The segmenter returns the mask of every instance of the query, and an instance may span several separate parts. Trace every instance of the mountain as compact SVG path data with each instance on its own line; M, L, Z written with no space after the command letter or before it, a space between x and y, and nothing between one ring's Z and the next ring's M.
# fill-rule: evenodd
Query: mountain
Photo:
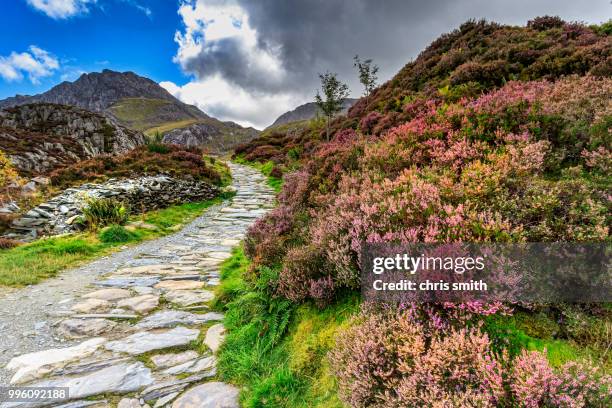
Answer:
M72 164L78 161L109 153L123 153L145 143L145 137L143 133L119 125L112 118L72 106L44 103L36 103L12 107L0 111L0 149L7 154L21 175L31 175L44 174L56 168Z
M43 102L75 106L92 111L99 112L104 111L117 102L125 98L138 98L155 99L181 103L163 88L153 81L147 78L139 76L132 72L117 72L106 69L100 73L96 72L81 75L76 81L72 82L65 81L52 88L48 91L34 96L17 96L0 101L0 108L19 105L26 103Z
M244 128L237 124L232 122L221 122L224 126L224 131L220 132L216 122L210 121L206 122L195 123L185 127L171 130L164 135L163 140L166 143L176 144L188 146L206 146L212 150L220 152L230 151L232 148L241 143L248 142L259 135L259 131L253 128Z
M226 135L237 140L246 141L252 139L253 129L245 129L232 122L223 122L209 116L196 107L182 102L152 80L138 75L132 72L118 72L106 69L101 72L95 72L81 75L75 82L63 82L43 93L31 96L18 95L0 101L0 109L27 104L42 102L74 106L109 116L122 125L152 135L157 133L164 134L172 130L184 128L194 124L207 124L211 141L217 138L226 139Z
M293 110L285 113L278 117L268 128L274 127L297 121L309 120L315 118L319 112L316 103L311 102L299 106ZM351 107L356 103L358 99L346 98L343 102L342 114L346 113L350 107Z

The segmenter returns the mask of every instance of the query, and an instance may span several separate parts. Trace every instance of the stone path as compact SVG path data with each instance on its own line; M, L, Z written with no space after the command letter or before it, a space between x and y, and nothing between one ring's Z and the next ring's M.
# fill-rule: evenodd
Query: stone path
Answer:
M2 363L7 363L2 373L3 384L38 387L69 387L70 397L46 403L3 403L0 407L24 407L47 406L70 408L89 407L93 408L112 407L126 408L147 407L213 407L238 407L238 389L230 385L214 381L216 374L216 354L224 339L223 315L209 310L207 305L214 297L212 290L219 282L219 265L230 256L230 250L240 242L249 226L273 206L274 195L261 174L248 167L230 164L238 194L231 201L212 208L178 234L129 249L39 285L14 292L0 300L0 328L6 333L18 334L2 355ZM35 323L31 333L20 334L22 319L32 323L31 315L38 319L42 312L46 315L46 320ZM7 348L7 339L1 339L0 345ZM15 307L21 308L22 314L16 313ZM10 307L8 313L2 306Z

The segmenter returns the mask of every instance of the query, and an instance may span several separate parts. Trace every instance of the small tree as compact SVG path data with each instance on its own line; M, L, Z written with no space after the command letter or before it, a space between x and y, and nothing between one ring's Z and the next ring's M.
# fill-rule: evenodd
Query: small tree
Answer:
M321 81L321 87L325 100L318 90L315 97L315 101L318 107L326 117L326 132L327 140L330 140L330 125L331 121L336 114L342 111L344 99L348 97L349 89L347 85L339 81L336 73L330 73L328 72L324 74L319 74Z
M376 88L378 79L377 75L379 67L373 63L372 59L361 61L357 54L354 58L354 67L358 68L359 74L359 79L361 83L364 87L364 95L366 99L366 109L368 105L368 99L372 91Z

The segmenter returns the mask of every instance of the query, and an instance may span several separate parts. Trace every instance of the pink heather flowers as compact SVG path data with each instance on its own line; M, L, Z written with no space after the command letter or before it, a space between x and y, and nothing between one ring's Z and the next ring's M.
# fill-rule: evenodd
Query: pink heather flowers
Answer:
M339 335L336 348L328 355L339 382L341 399L351 407L439 407L474 406L483 407L514 406L527 408L554 407L565 407L569 408L605 406L612 402L612 378L589 364L571 362L558 369L551 368L543 352L525 351L513 360L504 355L497 355L492 352L489 338L476 329L458 329L440 328L419 319L412 308L400 313L372 313L358 317L355 324Z

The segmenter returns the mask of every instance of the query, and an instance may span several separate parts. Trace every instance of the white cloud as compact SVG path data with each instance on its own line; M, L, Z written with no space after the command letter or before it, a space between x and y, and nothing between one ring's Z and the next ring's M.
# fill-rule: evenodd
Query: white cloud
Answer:
M13 81L22 80L26 74L33 84L39 83L40 78L46 77L52 75L59 67L59 63L56 57L45 50L33 45L27 51L22 53L12 52L8 57L0 56L0 76L8 81Z
M297 96L291 94L255 95L225 80L219 74L204 80L198 80L190 82L182 86L178 86L172 82L163 82L159 84L183 102L195 105L208 114L218 119L226 121L233 121L243 126L251 126L261 129L271 124L278 116L302 102Z
M184 24L184 31L176 31L175 38L178 48L174 61L180 65L183 71L195 75L192 81L180 87L170 82L161 83L167 90L186 103L195 104L207 113L222 120L231 120L243 125L261 128L271 124L277 116L294 107L297 101L304 100L303 95L289 93L283 89L287 74L278 55L278 51L273 48L263 48L258 41L258 33L250 26L248 13L232 0L198 0L182 3L178 12Z
M28 4L34 8L44 13L49 17L56 19L65 19L80 14L87 13L89 10L88 5L96 2L98 0L27 0Z

